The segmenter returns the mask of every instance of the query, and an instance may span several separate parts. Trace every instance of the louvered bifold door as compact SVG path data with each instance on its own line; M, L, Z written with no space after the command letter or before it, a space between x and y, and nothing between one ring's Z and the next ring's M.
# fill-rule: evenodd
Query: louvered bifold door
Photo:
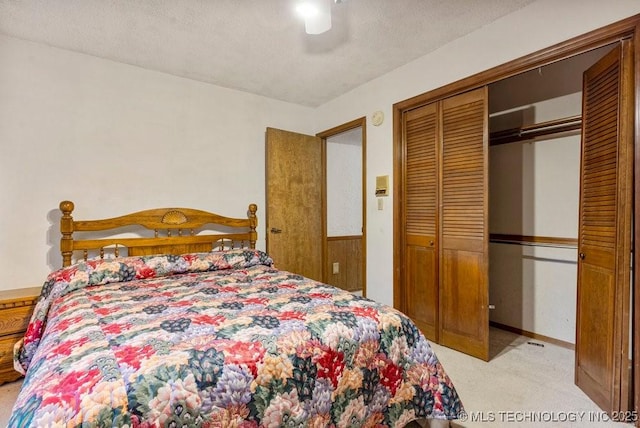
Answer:
M630 274L632 135L633 120L632 109L632 66L629 43L624 41L583 74L583 115L580 201L575 376L577 385L604 410L614 412L627 409L629 397L629 363L628 359Z
M437 200L438 180L436 163L437 115L436 103L403 113L403 125L405 146L404 181L405 244L404 257L405 312L431 341L437 341L438 306L437 217Z
M441 235L439 306L440 325L439 336L440 344L488 361L488 159L488 134L487 89L483 88L443 100L441 111L441 139L442 143L441 166L441 208L440 219Z

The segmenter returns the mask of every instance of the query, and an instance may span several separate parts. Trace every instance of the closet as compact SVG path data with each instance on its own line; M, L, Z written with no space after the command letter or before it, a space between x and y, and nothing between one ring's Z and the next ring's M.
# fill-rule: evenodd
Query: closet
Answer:
M635 131L632 40L610 36L603 30L578 38L583 44L573 40L514 62L394 105L395 158L394 175L396 198L394 209L394 305L413 319L430 340L485 360L489 359L489 314L492 297L489 292L490 193L489 180L489 102L491 85L504 79L588 52L597 56L580 77L581 107L579 114L539 123L522 123L517 127L494 133L494 144L522 141L537 135L581 131L578 189L574 197L578 204L573 235L561 237L540 237L523 229L493 234L494 243L528 245L562 244L575 245L576 290L573 302L567 301L565 305L575 305L575 383L603 409L610 412L630 409L630 361L629 357L632 199L633 137ZM625 27L635 31L635 20Z
M584 72L611 50L611 45L489 84L489 162L490 300L493 308L490 312L490 323L497 327L569 348L576 343L577 247L580 189L580 169L582 110L582 80Z
M624 359L609 358L616 346L621 347L624 342L614 337L614 331L628 331L628 311L616 311L616 299L625 297L623 307L628 307L630 244L630 159L628 145L616 139L628 133L623 127L633 120L623 120L624 112L616 110L617 93L625 93L619 61L624 44L616 44L591 51L490 85L490 279L491 323L502 328L567 346L576 343L576 382L598 403L629 399L613 393L613 385L607 374L628 371ZM586 120L583 132L582 122L583 109ZM615 269L620 269L621 278L616 278ZM582 239L578 251L578 230Z

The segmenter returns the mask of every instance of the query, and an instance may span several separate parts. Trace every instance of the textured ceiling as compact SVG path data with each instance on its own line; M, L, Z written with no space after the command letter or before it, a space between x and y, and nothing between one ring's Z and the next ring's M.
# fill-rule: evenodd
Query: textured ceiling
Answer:
M536 0L348 0L332 5L333 28L326 33L312 36L304 34L304 24L294 13L295 0L0 0L0 33L11 36L230 88L307 106L318 106L362 84L401 66Z

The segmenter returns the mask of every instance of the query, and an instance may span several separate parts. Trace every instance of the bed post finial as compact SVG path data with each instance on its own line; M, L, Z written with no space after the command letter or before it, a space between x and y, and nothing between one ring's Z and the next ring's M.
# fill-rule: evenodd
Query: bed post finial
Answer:
M62 236L60 243L60 247L63 260L63 267L71 266L71 259L73 251L73 240L72 236L74 228L73 225L73 218L71 214L74 208L73 202L69 201L61 201L59 207L63 214L60 221L60 229Z
M257 229L258 220L256 214L258 208L256 204L249 204L249 210L248 215L250 222L250 239L249 243L251 249L255 249L257 237L256 227Z

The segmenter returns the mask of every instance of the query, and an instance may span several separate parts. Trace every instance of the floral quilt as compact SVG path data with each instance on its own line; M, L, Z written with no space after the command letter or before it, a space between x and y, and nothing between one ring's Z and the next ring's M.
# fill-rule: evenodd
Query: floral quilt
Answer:
M15 346L14 358L16 369L27 373L9 422L10 427L381 427L401 427L418 418L455 419L462 411L462 404L451 382L423 335L409 319L395 309L298 275L276 269L270 257L260 250L234 250L219 252L135 257L107 260L88 260L49 274L24 339Z

